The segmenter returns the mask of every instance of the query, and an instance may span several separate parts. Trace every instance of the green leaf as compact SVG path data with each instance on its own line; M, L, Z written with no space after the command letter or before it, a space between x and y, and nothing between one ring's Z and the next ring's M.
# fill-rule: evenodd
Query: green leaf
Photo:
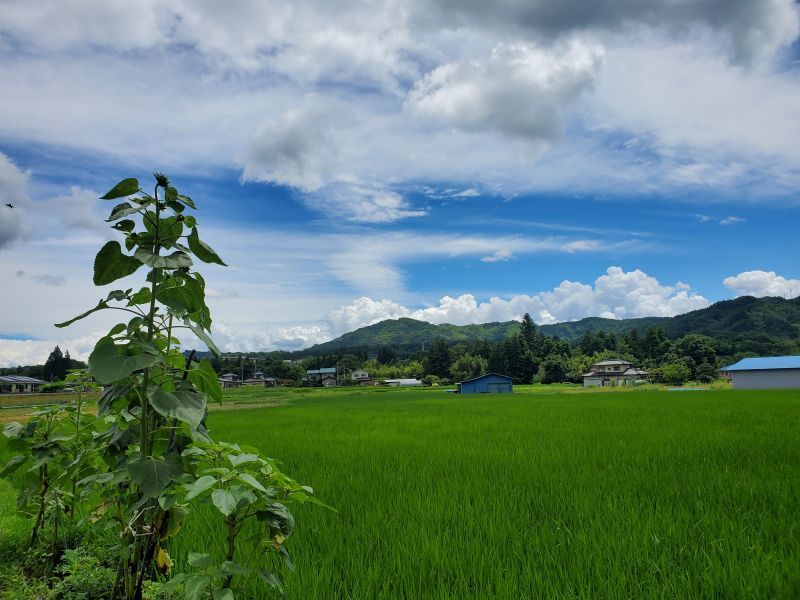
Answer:
M279 530L284 537L289 537L294 529L294 519L286 506L280 503L274 503L270 505L267 505L263 511L259 511L259 513L266 513L266 520L272 528Z
M196 224L196 219L194 216L190 215L186 215L183 222L185 226L189 228L193 228Z
M128 460L127 467L132 479L139 487L145 497L154 498L158 496L168 484L180 477L184 472L180 459L173 456L164 461L150 456L144 457L136 456Z
M235 600L233 591L229 588L221 588L217 590L214 590L213 595L213 600Z
M171 208L174 211L179 214L185 210L185 206L177 201L167 200L165 203L167 207Z
M215 263L223 266L227 266L213 249L204 242L200 240L196 227L193 227L191 233L188 237L188 245L192 252L202 261L208 263Z
M188 501L196 497L215 485L217 481L217 479L209 475L204 475L185 487L187 494L185 499Z
M59 328L63 328L68 326L73 323L84 318L93 313L104 309L108 307L108 305L105 301L101 300L97 306L67 321L60 323L55 324L55 327Z
M202 290L193 278L189 277L184 280L177 277L173 277L165 281L159 287L157 293L157 299L168 307L176 311L184 311L188 313L194 312L203 308L203 295ZM183 280L186 283L182 285Z
M250 569L232 561L224 561L220 566L221 571L226 575L230 576L239 575L246 575L250 573Z
M125 384L116 384L106 388L98 401L98 415L102 417L111 412L111 407L116 400L126 395L132 388L132 386Z
M211 566L212 562L212 558L210 554L203 554L201 553L189 552L187 561L189 565L198 569L203 569Z
M95 258L94 267L94 275L93 280L95 285L99 286L108 284L133 273L141 266L141 262L133 257L123 254L119 243L115 241L110 241L103 246Z
M212 580L211 577L203 575L194 575L187 578L185 582L186 594L186 600L201 600L204 591L210 584Z
M184 323L208 348L211 352L215 354L218 358L221 357L221 353L211 338L201 326L193 322L188 319L184 319Z
M168 186L165 191L165 200L168 202L172 201L176 201L178 197L178 193L176 188L172 186Z
M172 392L166 391L158 386L151 386L148 390L148 396L152 407L161 415L168 418L175 418L190 425L194 430L198 427L205 415L206 409L206 400L204 395L192 391L182 390Z
M184 582L187 576L183 573L179 573L172 578L167 582L160 587L160 590L164 590L164 591L173 589Z
M267 489L251 475L247 473L240 473L237 477L239 480L249 485L255 489L263 493L268 494Z
M184 268L189 268L193 264L190 256L182 251L177 251L169 255L155 255L151 249L139 246L134 255L138 263L144 264L153 268L165 268L169 269Z
M132 195L136 193L140 190L137 179L133 178L128 178L121 181L105 194L105 195L100 198L104 200L109 200Z
M168 512L168 522L167 529L161 537L162 540L168 539L175 536L180 530L185 520L189 513L189 507L176 505L170 508Z
M103 337L97 343L89 358L89 373L101 383L108 384L122 380L138 370L157 364L162 359L158 354L144 353L131 356L120 353L111 337Z
M181 202L193 209L197 209L195 204L191 198L187 196L178 194L177 199Z
M230 491L223 489L216 489L212 494L212 501L213 503L223 515L228 516L235 510L237 503L235 498Z
M258 455L254 454L244 453L236 455L229 454L228 457L231 463L235 467L245 463L258 461Z
M122 218L135 213L142 209L140 206L134 206L129 203L125 202L115 206L112 210L110 216L106 221L109 222L115 221Z
M16 471L23 464L30 458L30 455L14 455L9 461L0 471L0 478L8 477L8 476Z
M270 586L280 588L281 584L280 580L271 572L264 569L259 570L259 574Z
M125 219L120 221L112 226L113 229L120 231L129 233L134 230L135 226L135 222L129 219Z
M195 387L201 392L205 394L211 400L222 404L222 391L217 374L211 364L207 359L203 359L198 363L197 367L190 370L188 374L188 378Z

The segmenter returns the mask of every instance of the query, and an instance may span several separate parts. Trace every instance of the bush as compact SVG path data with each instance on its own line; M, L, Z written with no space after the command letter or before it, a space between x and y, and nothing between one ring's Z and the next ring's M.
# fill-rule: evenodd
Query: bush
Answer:
M671 363L651 370L650 376L651 380L657 383L664 383L668 385L682 385L688 381L691 377L691 369L683 363Z
M716 380L719 376L718 370L715 366L708 363L703 363L697 368L696 373L696 377L698 381L705 383L710 383Z

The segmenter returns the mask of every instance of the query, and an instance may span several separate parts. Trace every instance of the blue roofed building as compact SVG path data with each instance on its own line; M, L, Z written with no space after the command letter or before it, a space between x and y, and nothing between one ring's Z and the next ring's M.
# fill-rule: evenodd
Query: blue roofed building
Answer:
M745 358L734 364L725 367L719 370L730 378L734 389L800 388L800 356L779 356L773 357Z
M513 393L512 377L507 376L494 373L490 373L478 377L460 382L456 384L456 392L461 394L484 393Z

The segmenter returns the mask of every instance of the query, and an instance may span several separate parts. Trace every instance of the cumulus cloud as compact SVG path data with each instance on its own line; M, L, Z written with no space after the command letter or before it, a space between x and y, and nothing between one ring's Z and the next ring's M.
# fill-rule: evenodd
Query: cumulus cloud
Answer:
M578 0L555 2L544 0L481 2L463 2L459 0L431 0L429 22L445 19L467 27L478 22L497 31L523 32L545 38L558 38L578 32L622 32L636 26L652 27L676 37L683 37L693 29L699 28L718 33L727 45L732 59L747 62L768 56L797 37L798 25L797 11L791 0L772 0L768 2L753 2L749 0L733 0L722 3L706 0L688 3L657 0L640 0L636 2L621 0L606 0L589 6Z
M147 167L154 162L167 168L241 168L243 179L275 182L301 190L300 199L319 210L325 203L304 194L340 184L372 190L358 199L367 207L367 222L396 220L425 211L396 196L411 184L443 184L510 196L528 191L661 191L687 187L728 186L755 200L797 189L800 157L796 146L800 84L792 71L773 69L772 60L798 36L797 5L790 0L681 2L606 0L589 8L579 2L454 2L450 0L246 2L225 3L147 0L131 7L89 0L65 3L13 1L0 5L0 78L13 93L0 96L0 135L6 138L108 155ZM323 192L343 215L348 205L336 201L335 187ZM641 145L617 143L625 135ZM520 152L518 140L525 140L527 152ZM141 136L149 128L160 136Z
M737 297L747 295L756 297L777 296L792 298L800 295L800 279L787 279L773 271L753 270L725 278L723 282L726 287L736 293Z
M708 306L710 302L682 282L666 286L640 270L626 271L614 265L592 283L565 280L555 288L530 295L522 294L504 298L493 297L481 302L471 293L443 297L435 304L419 307L409 306L386 298L376 299L364 296L330 311L317 321L300 323L237 325L218 319L213 326L213 336L219 347L225 351L297 350L335 338L347 332L385 320L406 317L437 324L448 323L458 325L498 321L519 320L526 311L540 324L575 320L588 316L600 316L619 319L647 316L672 316ZM101 334L97 333L70 340L0 340L0 367L42 362L56 343L69 349L76 358L85 358ZM183 347L204 347L195 337L185 335Z
M456 297L444 296L434 305L414 308L386 298L378 299L364 296L329 312L318 323L261 330L256 332L222 326L221 336L224 347L236 350L277 349L297 349L332 339L350 331L386 320L406 317L437 324L446 323L460 325L498 321L519 320L526 311L540 324L575 320L588 316L600 316L619 319L647 316L672 316L709 306L709 301L682 282L671 285L663 285L656 279L639 270L627 272L618 267L611 267L591 284L566 280L554 289L530 295L517 295L505 298L495 297L479 302L473 294L466 293Z
M531 142L550 142L561 135L561 112L564 107L592 85L601 66L602 50L597 47L590 47L574 41L564 49L544 50L520 44L495 47L487 60L467 60L445 64L436 68L418 83L408 96L408 106L418 114L440 120L456 128L468 131L496 130L506 135L521 138Z
M60 347L63 352L69 351L72 358L79 360L86 361L96 342L104 333L97 332L89 335L69 339L51 340L13 339L0 339L0 367L13 367L24 365L43 364L56 345Z

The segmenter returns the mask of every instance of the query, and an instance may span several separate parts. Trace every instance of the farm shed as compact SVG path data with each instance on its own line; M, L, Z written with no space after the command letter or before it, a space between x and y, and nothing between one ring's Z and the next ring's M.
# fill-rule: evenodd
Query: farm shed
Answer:
M37 379L20 375L10 375L8 376L0 376L0 393L28 393L37 392L39 387L47 382Z
M513 393L512 377L494 373L490 373L472 379L466 380L456 384L457 388L457 393L465 394L476 393Z
M800 388L800 356L780 356L778 357L746 358L732 365L722 368L721 372L730 377L734 389Z
M422 385L422 381L412 378L400 378L398 379L387 379L383 380L386 385L393 387L414 387Z

